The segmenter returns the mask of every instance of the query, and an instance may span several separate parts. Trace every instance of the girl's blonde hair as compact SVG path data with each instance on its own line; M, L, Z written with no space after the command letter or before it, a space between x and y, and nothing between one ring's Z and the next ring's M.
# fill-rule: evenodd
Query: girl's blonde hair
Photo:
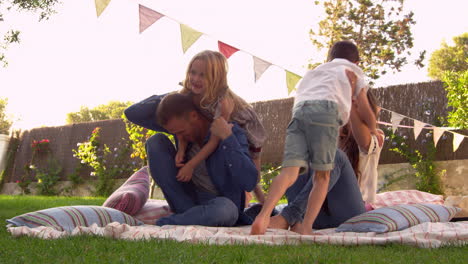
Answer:
M187 68L186 75L181 92L186 94L190 93L190 72L194 61L199 60L205 61L204 82L205 91L200 101L200 107L206 109L216 102L221 98L225 96L232 99L234 103L234 112L236 112L250 106L247 102L230 90L227 81L228 65L227 60L223 54L217 51L205 50L195 55L191 60Z

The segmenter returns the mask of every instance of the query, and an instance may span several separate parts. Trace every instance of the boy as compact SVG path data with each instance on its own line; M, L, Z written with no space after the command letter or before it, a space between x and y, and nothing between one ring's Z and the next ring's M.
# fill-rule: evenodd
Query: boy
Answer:
M310 71L305 75L298 87L293 109L292 121L288 125L282 169L279 175L274 179L265 203L261 211L252 225L251 234L264 234L270 222L270 214L276 204L285 192L296 180L299 174L306 170L310 166L315 172L313 179L313 186L308 199L307 207L302 224L298 223L294 230L302 234L311 234L313 224L326 198L330 179L330 172L333 168L337 144L339 127L348 122L352 101L360 106L358 112L360 117L369 127L372 133L376 134L376 125L375 116L369 106L366 95L368 87L364 79L364 75L361 69L356 65L359 61L359 53L356 45L349 41L338 41L330 50L328 58L329 62L325 63Z

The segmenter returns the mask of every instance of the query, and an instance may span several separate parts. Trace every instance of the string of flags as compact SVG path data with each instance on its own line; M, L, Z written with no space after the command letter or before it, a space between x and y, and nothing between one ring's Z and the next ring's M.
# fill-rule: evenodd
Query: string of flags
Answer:
M207 34L200 32L174 19L159 12L139 4L139 34L143 33L148 28L160 19L164 17L169 19L179 24L180 24L181 42L181 46L183 54L202 36L209 36ZM286 75L286 84L289 94L294 90L296 85L302 77L294 72L287 70L283 67L272 63L258 57L244 50L242 50L219 40L218 41L218 50L228 59L236 52L241 51L252 56L254 72L254 81L257 82L268 68L273 65L278 67L284 70ZM112 0L95 0L96 11L98 18Z
M437 127L400 114L384 108L381 109L391 113L391 123L388 123L379 121L379 124L390 126L394 132L400 127L413 128L415 140L417 139L423 129L429 129L433 130L433 134L434 144L436 145L441 137L445 132L453 134L453 153L457 150L464 138L468 137L464 135L451 131L447 128ZM181 42L182 52L185 54L188 49L203 35L208 36L207 34L198 31L178 21L159 12L139 4L139 33L142 33L161 18L166 17L180 24ZM244 50L241 50L224 42L218 40L218 50L228 59L236 52L241 51L252 56L254 68L254 79L256 83L268 68L273 65L278 67L284 70L286 75L286 84L289 94L294 90L296 85L303 77L286 69L285 68L262 59ZM111 0L95 0L97 17L99 17L109 4ZM412 126L408 126L400 125L401 121L406 118L414 121Z
M437 144L444 133L453 133L453 152L457 151L461 143L467 136L451 131L454 128L447 128L437 127L420 121L403 115L387 109L381 107L381 109L391 113L391 123L388 123L379 121L378 123L384 125L392 127L393 133L399 128L413 128L414 138L417 139L421 133L422 129L426 129L433 130L433 136L434 144L437 145ZM404 125L400 125L401 121L406 118L413 121L413 126Z

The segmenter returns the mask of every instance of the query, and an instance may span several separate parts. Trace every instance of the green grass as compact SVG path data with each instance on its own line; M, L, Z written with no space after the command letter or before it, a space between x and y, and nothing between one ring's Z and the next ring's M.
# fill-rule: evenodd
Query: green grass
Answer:
M446 247L438 249L423 249L407 246L397 245L352 247L348 246L312 245L284 246L249 245L245 246L237 245L219 246L200 244L179 243L172 241L132 241L116 240L99 237L84 236L53 240L45 240L27 237L13 238L4 228L0 228L0 263L168 263L392 263L465 263L468 258L468 246L460 247ZM0 195L0 221L25 213L36 210L65 205L102 205L104 198L20 196L10 196Z

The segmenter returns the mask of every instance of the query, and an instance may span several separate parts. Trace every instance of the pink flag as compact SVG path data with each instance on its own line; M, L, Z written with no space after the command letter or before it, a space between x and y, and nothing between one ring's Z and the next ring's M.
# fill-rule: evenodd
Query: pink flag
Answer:
M228 58L233 54L238 51L240 50L238 49L220 41L218 41L218 47L220 52L227 58Z
M139 17L140 21L139 26L139 33L141 33L158 20L162 17L165 16L157 12L142 5L139 5Z

